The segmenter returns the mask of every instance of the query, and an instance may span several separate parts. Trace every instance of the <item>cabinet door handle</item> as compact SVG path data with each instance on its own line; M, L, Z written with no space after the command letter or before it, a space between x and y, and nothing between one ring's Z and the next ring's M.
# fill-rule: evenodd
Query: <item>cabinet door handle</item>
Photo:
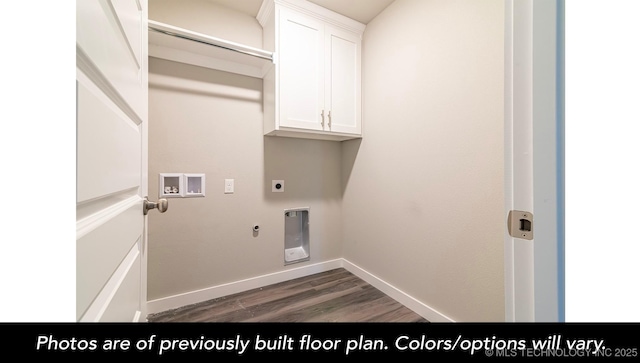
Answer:
M331 127L331 111L329 111L328 114L328 126L330 130Z
M324 122L324 110L322 110L321 115L321 124L324 129L325 120Z

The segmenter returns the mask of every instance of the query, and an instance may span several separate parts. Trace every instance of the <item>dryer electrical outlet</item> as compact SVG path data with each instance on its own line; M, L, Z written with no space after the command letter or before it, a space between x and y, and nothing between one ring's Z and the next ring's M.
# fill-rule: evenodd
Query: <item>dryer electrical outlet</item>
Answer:
M272 192L284 192L284 180L272 180Z

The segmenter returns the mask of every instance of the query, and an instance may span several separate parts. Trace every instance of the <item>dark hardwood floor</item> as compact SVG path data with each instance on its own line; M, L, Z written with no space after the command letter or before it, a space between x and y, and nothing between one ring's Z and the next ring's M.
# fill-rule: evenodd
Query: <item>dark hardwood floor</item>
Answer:
M333 270L227 296L159 313L149 315L148 322L154 322L428 322L427 320L354 275L343 268Z

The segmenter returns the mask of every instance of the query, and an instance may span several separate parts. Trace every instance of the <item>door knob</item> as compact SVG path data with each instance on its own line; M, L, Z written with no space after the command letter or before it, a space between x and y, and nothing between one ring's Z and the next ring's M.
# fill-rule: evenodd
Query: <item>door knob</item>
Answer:
M148 211L152 209L158 209L159 213L164 213L168 208L168 200L166 199L160 199L156 202L152 202L148 200L148 197L145 197L143 203L143 215L147 215Z

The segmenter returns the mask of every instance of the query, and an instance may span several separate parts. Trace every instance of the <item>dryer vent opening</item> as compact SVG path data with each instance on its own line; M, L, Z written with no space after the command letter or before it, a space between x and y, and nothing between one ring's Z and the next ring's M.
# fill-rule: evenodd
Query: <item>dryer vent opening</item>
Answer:
M309 208L300 208L298 209L287 209L284 213L285 232L284 251L284 265L310 260L309 221Z

